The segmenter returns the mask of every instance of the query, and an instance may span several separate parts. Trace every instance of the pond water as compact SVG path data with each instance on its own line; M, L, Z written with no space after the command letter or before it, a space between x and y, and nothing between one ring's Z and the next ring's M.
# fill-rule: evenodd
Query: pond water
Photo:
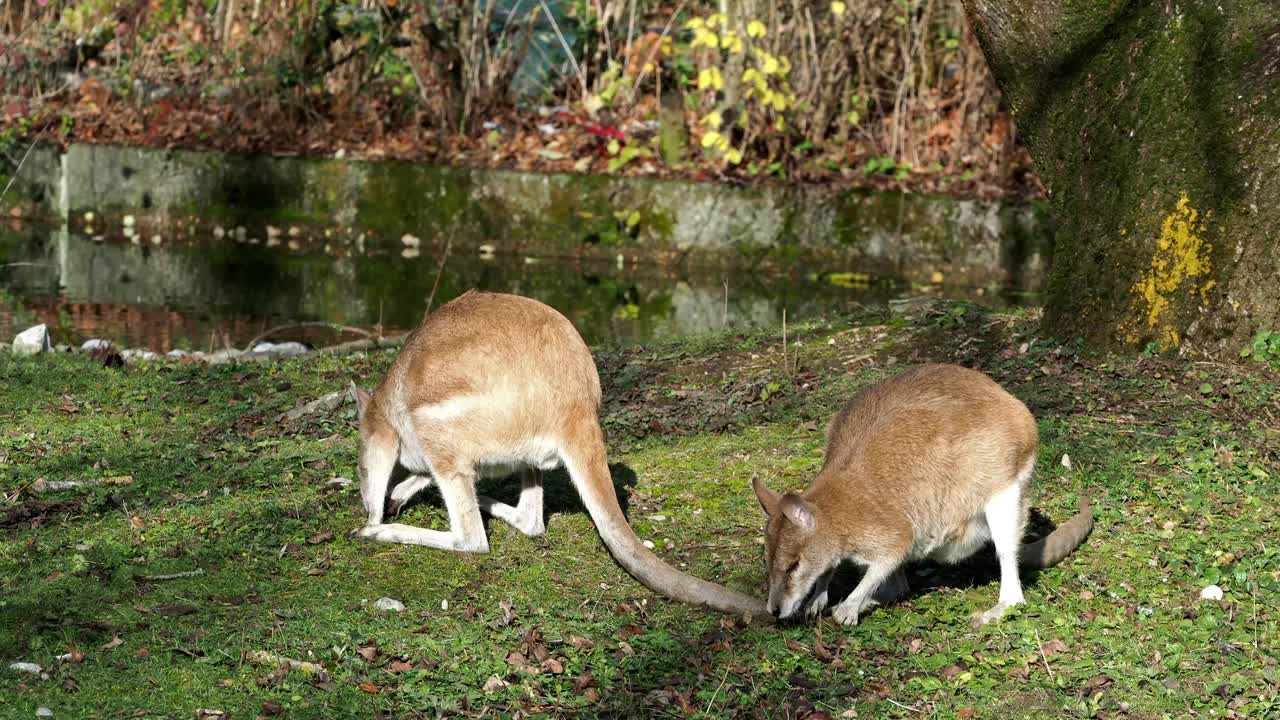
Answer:
M763 274L670 269L629 260L605 263L462 251L447 254L425 248L416 258L410 252L301 249L249 245L209 236L186 234L181 244L135 239L99 240L45 225L14 221L0 227L0 342L10 343L14 334L40 321L50 325L55 343L77 343L92 337L108 338L120 346L160 351L240 348L267 329L307 321L325 321L369 330L379 325L388 336L416 325L435 286L436 307L471 288L515 293L536 298L566 313L589 343L637 343L653 338L697 334L724 329L780 326L784 309L789 323L864 306L884 305L893 298L928 294L995 304L1032 304L1036 296L994 288L911 284L897 276L861 274L856 267ZM280 334L272 340L297 339L319 346L359 336L310 327Z

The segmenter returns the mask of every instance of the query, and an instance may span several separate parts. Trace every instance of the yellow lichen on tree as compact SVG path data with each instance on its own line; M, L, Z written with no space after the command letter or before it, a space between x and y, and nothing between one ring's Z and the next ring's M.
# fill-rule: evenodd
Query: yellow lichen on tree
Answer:
M1208 303L1208 293L1217 282L1212 278L1211 258L1212 246L1205 238L1204 222L1209 219L1209 212L1201 219L1199 211L1192 206L1187 193L1183 191L1175 208L1164 219L1151 261L1151 268L1132 288L1141 316L1145 316L1146 333L1154 332L1161 350L1177 347L1181 341L1171 309L1177 292L1187 290L1198 294L1202 303ZM1125 335L1130 343L1136 342L1143 334L1131 330Z

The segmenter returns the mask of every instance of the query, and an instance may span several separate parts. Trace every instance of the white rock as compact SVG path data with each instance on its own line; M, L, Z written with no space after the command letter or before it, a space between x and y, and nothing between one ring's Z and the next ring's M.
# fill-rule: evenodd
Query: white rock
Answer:
M190 353L184 350L180 349L174 349L166 353L165 357L172 359L179 359L184 358L190 356Z
M121 355L126 362L134 362L138 361L149 362L159 360L161 356L155 352L143 349L132 348L121 351Z
M374 609L386 611L401 612L405 611L405 606L400 601L387 597L383 597L374 602Z
M419 257L420 252L417 248L413 247L407 247L402 249L401 253L402 257L407 259L411 259Z
M406 233L402 236L401 240L402 244L408 247L416 248L420 247L420 239L414 235Z
M287 357L304 354L308 352L307 347L301 343L292 341L281 343L273 343L264 341L259 343L253 347L252 352L270 355L274 357Z
M53 717L54 715L52 710L46 707L39 707L35 712L36 717Z
M342 487L346 487L352 485L352 480L348 478L339 476L332 478L328 482L328 484L333 485L337 485Z
M95 350L111 348L112 344L111 341L98 338L94 338L85 341L80 347L80 352L91 352Z
M94 219L95 215L92 211L84 213L84 219L86 223L91 223Z
M641 542L646 548L651 549L655 549L655 544L649 540L645 540Z
M135 220L134 216L130 215L125 215L123 218L123 226L126 228L131 228L135 225Z
M241 351L233 349L228 349L215 352L207 356L207 361L211 364L223 364L230 363L241 355Z
M449 606L448 600L444 599L441 603L441 609L445 611L447 611Z
M1064 468L1069 469L1072 467L1071 460L1068 454L1064 453L1061 459L1061 464Z
M276 227L271 225L267 225L266 230L267 236L270 238L278 237L283 233L280 229Z
M1209 585L1201 590L1200 594L1201 600L1219 601L1224 598L1224 592L1218 585Z
M42 670L41 666L33 663L25 662L14 662L9 665L9 669L18 672L24 672L34 674L40 674Z
M13 338L12 351L19 354L33 354L51 351L51 346L47 326L42 323L25 330Z

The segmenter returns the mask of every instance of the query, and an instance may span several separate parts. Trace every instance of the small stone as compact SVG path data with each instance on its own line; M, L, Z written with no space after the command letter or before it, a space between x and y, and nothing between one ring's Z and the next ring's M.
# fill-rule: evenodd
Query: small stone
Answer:
M267 236L270 238L279 237L283 232L278 228L267 224L266 229Z
M160 245L163 241L161 236L157 234L152 236L151 241L153 245Z
M401 256L407 259L411 259L419 257L420 252L417 248L411 247L407 247L401 250Z
M443 599L441 603L441 608L443 611L447 611L449 607L449 604L447 599Z
M112 345L111 341L98 338L94 338L85 341L80 347L80 351L88 353L97 350L104 350L110 348Z
M641 542L645 547L651 550L655 548L655 544L649 540L645 540Z
M132 362L136 361L149 362L159 360L161 356L154 352L148 350L147 349L126 349L121 351L121 355L126 362Z
M123 226L126 228L131 228L135 225L135 220L134 216L130 215L125 215L123 218Z
M22 672L39 675L42 671L42 667L34 663L24 662L14 662L9 665L9 669L18 672Z
M90 211L85 213L84 214L84 219L86 223L92 223L95 217L94 212Z
M401 236L401 243L407 247L418 248L420 247L420 239L413 235L407 233Z
M1064 453L1061 458L1061 464L1064 468L1069 469L1072 467L1071 460L1068 454Z
M213 230L213 234L216 239L223 239L226 233L226 231L220 226L216 226Z
M31 327L14 337L12 345L13 352L19 354L35 354L49 351L52 349L47 327L44 323Z
M173 349L166 353L166 357L170 359L181 359L190 356L190 353L184 350L180 349Z
M1220 601L1224 598L1224 592L1218 585L1209 585L1201 590L1200 594L1201 600Z
M387 597L383 597L374 602L374 608L378 610L396 612L403 612L405 608L404 604L397 600Z
M53 717L54 715L53 711L47 707L42 707L37 708L35 712L36 717Z

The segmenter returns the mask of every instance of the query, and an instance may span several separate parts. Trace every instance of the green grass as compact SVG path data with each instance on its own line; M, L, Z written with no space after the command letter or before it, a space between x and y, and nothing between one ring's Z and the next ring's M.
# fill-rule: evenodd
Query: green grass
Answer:
M1027 604L998 625L973 631L968 615L995 602L995 563L915 567L909 599L868 614L860 626L744 626L655 597L618 568L599 541L562 473L549 479L547 534L530 540L500 522L490 523L491 554L478 556L348 541L345 533L362 522L357 489L328 484L333 476L354 477L355 432L350 406L289 425L274 416L358 377L371 387L392 357L311 357L274 365L219 369L179 365L108 369L83 356L0 357L0 660L38 662L47 679L0 668L0 717L30 718L41 705L63 718L190 717L201 707L251 719L277 703L284 717L588 716L703 717L1267 717L1280 713L1277 672L1278 474L1277 374L1266 367L1086 355L1037 337L1035 318L945 307L911 319L842 319L800 327L787 371L775 337L734 335L596 352L607 396L604 417L614 471L634 527L667 560L747 592L763 591L762 517L748 484L754 474L791 489L805 486L820 463L825 421L856 389L903 366L933 359L981 366L1027 403L1039 418L1042 445L1033 506L1058 523L1071 515L1082 491L1094 495L1097 523L1090 540L1062 565L1027 577ZM323 664L324 676L276 672L243 660L253 650ZM121 478L131 479L80 490L35 494L36 480ZM433 497L405 510L408 523L441 525L446 516ZM1224 602L1203 602L1198 592L1212 582L1226 589ZM405 602L402 615L372 609L383 595ZM144 578L196 569L202 574L163 582ZM59 662L71 645L84 655L81 662Z

